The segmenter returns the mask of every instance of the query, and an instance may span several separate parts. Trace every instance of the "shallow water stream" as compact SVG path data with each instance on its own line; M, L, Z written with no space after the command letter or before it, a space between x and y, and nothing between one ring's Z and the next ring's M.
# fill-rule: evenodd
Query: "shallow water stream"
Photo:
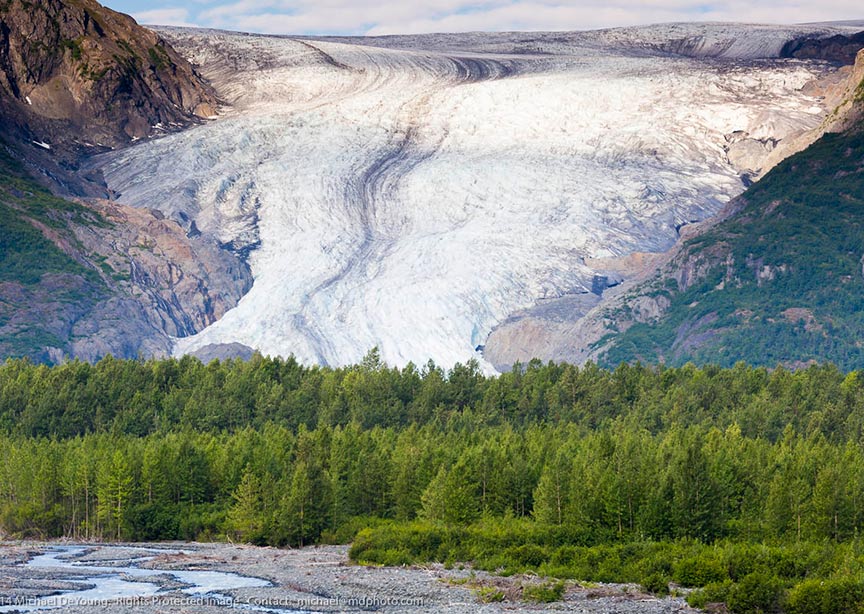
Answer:
M0 605L0 612L26 612L56 608L73 605L100 604L109 601L151 598L170 591L183 593L190 598L207 598L208 603L229 605L232 599L221 592L237 589L269 587L272 583L263 579L225 572L206 570L176 570L140 568L140 564L154 558L154 553L167 554L177 553L181 551L127 547L118 548L119 552L139 552L141 556L120 556L115 560L105 561L101 564L83 562L81 558L94 549L86 546L57 546L29 560L24 567L41 572L51 572L54 579L80 586L80 589L64 590L50 596L28 599L6 605ZM18 597L13 593L10 597L14 600ZM167 582L171 584L170 588L163 586Z

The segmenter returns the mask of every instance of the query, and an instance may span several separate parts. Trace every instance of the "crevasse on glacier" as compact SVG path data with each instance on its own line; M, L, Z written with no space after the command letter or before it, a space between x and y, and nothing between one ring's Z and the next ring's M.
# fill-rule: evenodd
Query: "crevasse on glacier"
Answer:
M175 29L163 33L201 67L229 105L215 122L101 157L96 161L122 202L159 209L234 248L248 250L256 282L238 306L200 334L176 341L176 353L187 353L214 343L239 342L273 355L293 354L302 361L338 365L356 362L374 345L389 364L425 363L430 357L443 366L470 359L496 323L543 298L590 291L592 274L583 259L665 250L676 240L676 225L706 218L743 189L739 171L726 158L727 135L740 131L756 139L781 139L819 124L825 109L801 89L825 67L799 62L764 60L800 31L742 26L667 26L588 33L458 35L370 39L312 40ZM695 57L669 54L671 41Z

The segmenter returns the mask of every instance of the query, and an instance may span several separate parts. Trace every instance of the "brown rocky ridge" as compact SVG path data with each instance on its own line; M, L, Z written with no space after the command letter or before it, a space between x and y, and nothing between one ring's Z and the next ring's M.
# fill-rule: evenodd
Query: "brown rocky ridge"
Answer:
M159 35L138 25L131 17L112 11L91 0L0 0L0 128L7 141L16 141L23 156L62 193L99 193L98 178L94 187L75 175L77 161L83 156L190 125L216 113L217 101L214 91L180 55Z

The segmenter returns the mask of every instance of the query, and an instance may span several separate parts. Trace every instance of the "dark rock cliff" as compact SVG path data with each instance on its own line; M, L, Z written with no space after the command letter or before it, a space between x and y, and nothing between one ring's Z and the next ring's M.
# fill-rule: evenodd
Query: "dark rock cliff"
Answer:
M852 64L855 60L858 51L864 47L864 31L851 35L836 35L825 38L816 38L808 37L796 39L787 43L781 51L781 57L808 60L822 60L839 64Z
M84 155L184 127L214 114L217 101L213 91L178 53L157 34L138 25L131 17L106 9L93 0L0 0L0 128L7 141L15 142L32 167L51 180L52 188L60 192L85 194L94 190L83 185L87 179L74 176L77 161Z

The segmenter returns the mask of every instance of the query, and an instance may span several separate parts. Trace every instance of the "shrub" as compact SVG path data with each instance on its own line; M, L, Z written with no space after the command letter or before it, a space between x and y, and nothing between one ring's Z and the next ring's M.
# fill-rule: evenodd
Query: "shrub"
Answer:
M187 541L199 540L204 541L212 541L218 536L223 535L228 513L216 504L200 504L193 506L188 504L177 507L179 520L177 530L179 539Z
M389 522L379 518L366 516L357 516L350 518L339 525L336 529L323 531L319 541L326 544L348 544L354 541L357 534L362 530L367 528L372 529L380 527L387 524Z
M522 598L525 600L540 603L548 603L562 601L565 590L565 584L559 581L557 582L546 582L539 584L528 584L523 586L522 591Z
M129 523L134 529L131 536L134 540L139 541L173 540L178 538L179 524L177 511L171 507L155 503L151 503L134 506L129 511Z
M536 568L542 565L549 557L547 552L544 548L531 544L525 544L517 547L508 548L505 552L505 556L516 562L518 564L525 567Z
M756 571L762 564L760 553L756 551L753 545L743 544L732 544L726 550L724 556L728 577L734 581L738 581L747 575Z
M680 585L691 587L702 587L711 583L720 582L728 578L725 566L710 553L705 553L698 556L681 560L674 567L674 578Z
M857 614L864 613L864 582L853 578L837 578L823 581L814 579L801 582L790 590L786 601L785 608L788 614Z
M475 589L474 591L479 600L484 603L500 602L504 600L505 596L501 590L492 586L482 586Z
M397 567L412 564L412 559L411 555L407 550L399 548L389 548L391 549L370 551L368 554L370 560L380 565Z
M732 612L736 614L763 614L779 610L783 589L782 584L776 576L769 575L763 572L755 572L746 576L738 583L733 586L726 602Z
M806 568L808 561L807 551L811 548L806 548L800 549L796 545L783 548L773 548L766 557L766 565L761 569L781 578L797 578L802 577L807 573Z
M640 583L642 590L645 592L659 596L667 596L669 593L669 584L670 580L668 576L656 572L644 578Z
M645 553L643 558L634 563L640 577L645 577L652 575L660 575L671 579L674 569L671 559L672 555L668 546L666 546L653 553Z
M729 580L721 582L717 582L706 585L704 588L691 592L687 597L687 602L690 606L701 609L704 609L706 605L713 603L725 603L728 601L730 592L734 584Z
M573 566L576 561L581 557L581 549L575 546L565 545L556 549L551 559L551 563L556 566L567 567Z

